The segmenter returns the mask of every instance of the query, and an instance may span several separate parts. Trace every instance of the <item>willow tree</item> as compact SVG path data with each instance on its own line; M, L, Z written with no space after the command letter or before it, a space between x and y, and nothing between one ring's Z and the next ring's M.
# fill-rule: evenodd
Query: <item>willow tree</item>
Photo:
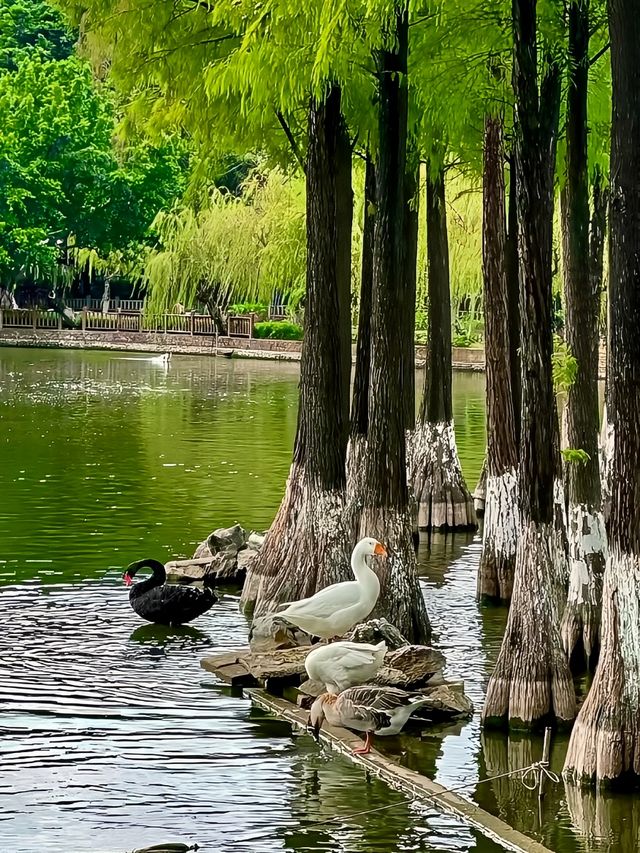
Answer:
M407 375L406 365L407 350L398 331L406 330L405 312L414 310L404 299L404 287L398 287L397 277L403 266L403 245L407 132L407 97L408 11L406 3L393 3L382 21L381 43L373 49L378 87L378 150L376 168L376 208L374 234L369 406L366 461L360 516L360 533L379 537L388 547L389 557L381 571L381 596L377 608L412 641L424 641L430 632L429 623L416 572L416 561L412 538L412 522L406 473L406 446L405 441L406 409L402 379Z
M600 287L590 268L588 138L587 111L589 64L589 0L571 0L568 13L569 61L569 79L566 121L566 179L562 195L562 208L566 318L565 325L566 341L577 364L576 377L570 385L564 414L567 444L568 520L570 575L569 592L562 623L562 636L566 652L570 657L579 641L588 662L598 646L601 599L606 543L604 519L602 514L598 449L599 415L598 392L598 356L600 305Z
M573 729L565 763L565 774L578 782L608 784L616 782L640 783L640 433L637 426L640 414L640 336L637 329L640 312L640 88L640 17L634 0L609 0L609 31L611 47L612 93L610 236L610 364L611 402L615 423L611 509L609 521L609 545L604 578L600 657L593 683Z
M531 727L551 718L566 723L575 717L575 698L568 663L561 644L560 625L563 585L554 542L554 484L557 468L556 445L557 421L552 376L552 235L554 192L554 170L560 94L560 68L549 54L539 78L537 0L513 0L514 79L516 140L518 230L521 300L522 413L519 474L520 514L513 595L505 634L494 672L489 681L483 716L484 723Z
M483 546L478 574L478 595L481 600L510 600L513 586L518 528L517 466L518 462L515 404L512 383L513 330L510 321L505 179L504 174L503 122L500 116L488 116L485 120L484 145L483 214L483 258L487 423L487 473L483 535Z

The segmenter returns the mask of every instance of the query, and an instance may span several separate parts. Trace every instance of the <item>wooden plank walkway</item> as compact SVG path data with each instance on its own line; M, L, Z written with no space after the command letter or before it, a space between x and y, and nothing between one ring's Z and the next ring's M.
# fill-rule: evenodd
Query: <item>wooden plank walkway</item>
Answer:
M362 740L349 730L330 726L325 722L320 734L321 738L335 750L376 775L394 788L402 791L417 799L421 799L436 807L441 811L455 816L504 848L515 853L554 853L550 849L520 833L503 821L453 792L421 775L398 764L374 749L366 756L352 755L352 748L362 745ZM247 689L246 693L255 703L300 728L306 728L308 712L302 710L285 700L272 695L261 689Z

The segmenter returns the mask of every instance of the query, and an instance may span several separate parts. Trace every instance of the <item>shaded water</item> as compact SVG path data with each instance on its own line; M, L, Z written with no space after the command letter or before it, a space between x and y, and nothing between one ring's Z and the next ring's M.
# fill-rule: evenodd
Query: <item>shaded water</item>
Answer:
M121 567L135 558L185 556L212 527L238 522L259 530L269 525L283 490L296 425L297 365L175 357L168 372L144 360L112 354L0 349L0 483L5 497L0 523L0 849L21 853L83 853L90 850L118 853L162 841L198 842L204 850L462 851L488 853L499 848L452 819L415 804L255 708L198 667L204 653L245 643L246 628L231 594L192 627L169 629L145 625L133 614L120 581ZM639 821L625 800L566 799L563 787L548 792L540 831L536 799L515 782L477 782L540 754L537 740L482 739L476 718L468 724L428 735L422 743L408 738L387 742L385 748L403 751L403 760L450 786L469 785L463 792L559 851L637 850ZM447 656L449 676L463 679L478 709L504 624L504 611L480 611L473 600L479 545L474 537L459 537L420 551L425 591L437 637ZM483 376L467 374L455 377L454 404L460 455L470 484L475 484L484 448ZM556 745L554 760L561 762L562 743ZM392 803L393 808L356 815Z

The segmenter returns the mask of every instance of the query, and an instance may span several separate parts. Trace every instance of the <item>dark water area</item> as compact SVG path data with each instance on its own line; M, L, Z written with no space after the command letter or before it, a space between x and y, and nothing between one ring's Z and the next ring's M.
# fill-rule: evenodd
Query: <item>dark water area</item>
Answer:
M144 624L130 609L121 568L133 559L185 557L213 527L235 523L259 530L268 527L283 492L295 429L298 373L297 365L175 356L168 370L141 357L104 353L0 349L0 484L4 498L0 521L0 849L17 853L118 853L165 841L198 843L204 851L450 851L492 853L500 848L456 820L415 803L261 711L199 667L201 656L245 643L247 627L232 591L191 627L168 629ZM447 677L463 681L477 709L471 722L426 734L422 741L404 736L381 744L411 766L466 795L559 853L639 850L640 820L635 799L587 796L551 784L539 815L537 797L514 779L481 780L530 763L541 755L540 739L482 734L477 718L504 626L506 611L479 609L474 598L479 538L466 536L423 543L419 557L423 586L437 641L447 657ZM454 410L459 451L470 486L475 486L484 450L484 376L458 373L454 381ZM560 769L565 743L555 739L553 769Z

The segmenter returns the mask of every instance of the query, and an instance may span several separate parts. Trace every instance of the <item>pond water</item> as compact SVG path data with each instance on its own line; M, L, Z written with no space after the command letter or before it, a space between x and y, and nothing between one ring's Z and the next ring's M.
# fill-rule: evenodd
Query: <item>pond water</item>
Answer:
M168 371L136 355L4 349L0 351L0 482L5 498L0 523L0 849L20 853L119 853L166 841L192 843L213 851L450 851L492 853L499 847L453 819L413 802L259 710L199 667L201 656L246 642L246 626L231 592L193 627L171 630L145 624L131 611L121 579L122 566L144 555L164 559L191 555L196 543L215 527L239 522L253 529L267 528L283 492L295 428L298 370L296 365L175 356ZM540 740L481 734L477 714L469 723L429 733L424 739L388 739L383 748L401 754L403 761L467 795L559 853L638 850L640 819L636 800L576 794L551 785L539 815L537 798L514 780L483 781L540 757ZM463 680L478 712L506 618L505 610L477 608L474 598L479 539L465 536L424 544L419 555L423 586L438 643L447 656L447 676ZM453 385L458 448L470 486L475 485L484 449L484 381L481 375L457 374ZM560 768L565 742L554 741L553 766Z

